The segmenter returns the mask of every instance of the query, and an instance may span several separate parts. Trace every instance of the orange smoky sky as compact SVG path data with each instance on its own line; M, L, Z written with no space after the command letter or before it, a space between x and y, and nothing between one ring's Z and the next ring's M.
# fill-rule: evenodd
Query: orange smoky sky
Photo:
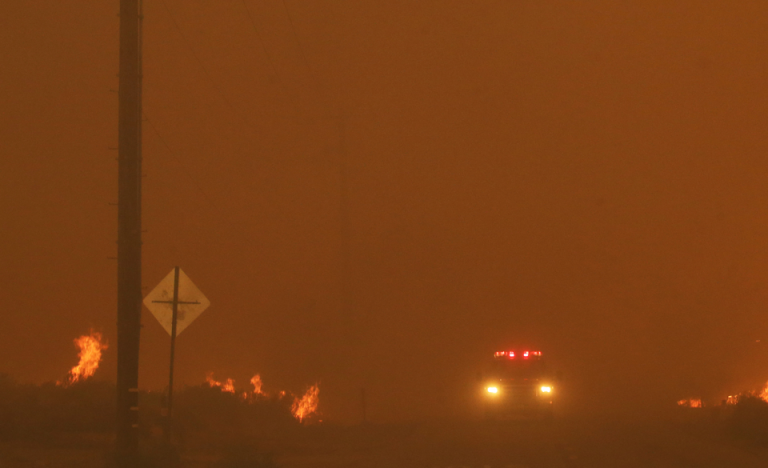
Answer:
M360 419L360 388L366 388L369 420L402 419L466 411L476 371L495 350L522 344L540 350L564 374L573 407L624 405L644 408L689 397L712 397L768 380L768 294L768 112L768 4L762 1L722 2L296 1L144 1L144 136L143 281L147 292L178 264L213 303L177 340L177 382L201 384L209 371L244 386L258 372L267 391L279 388L301 393L309 383L322 382L321 410L331 419ZM93 327L111 343L95 378L114 379L116 357L116 206L116 182L118 1L99 2L8 2L0 19L0 277L4 316L0 339L0 370L23 381L40 382L61 379L75 357L71 340ZM168 336L145 309L141 342L141 387L161 390L167 383Z

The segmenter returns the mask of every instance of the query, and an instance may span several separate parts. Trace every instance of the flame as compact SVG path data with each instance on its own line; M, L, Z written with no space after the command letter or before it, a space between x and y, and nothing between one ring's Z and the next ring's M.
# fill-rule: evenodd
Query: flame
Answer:
M768 402L768 383L766 383L764 387L760 390L754 391L746 391L733 395L728 395L724 402L725 405L737 405L741 397L756 397Z
M745 391L728 396L722 400L722 404L730 406L738 404L741 398L746 397L756 397L768 402L768 381L761 390ZM699 408L703 408L702 400L690 398L691 399L682 399L677 402L677 405L682 407Z
M701 399L697 399L692 398L688 399L683 399L678 401L677 404L679 406L693 408L702 408L703 406Z
M206 375L206 382L211 388L216 387L221 387L221 383L213 379L213 372L208 372Z
M233 379L228 378L222 387L222 391L225 392L231 393L235 393L234 384L234 383Z
M301 422L310 415L316 412L319 400L319 387L317 383L308 389L304 396L299 399L298 396L293 402L291 411L295 418L296 418Z
M108 348L107 342L102 342L102 335L98 332L91 331L89 335L84 335L79 337L74 340L75 345L81 350L78 355L80 359L79 363L70 370L67 377L64 382L57 382L57 384L67 386L79 381L84 380L92 376L98 368L101 359L102 351Z
M226 381L222 383L213 379L213 374L214 373L210 372L206 374L206 381L211 388L218 387L222 392L235 393L234 380L230 378L226 379Z
M276 392L277 398L281 400L288 395L292 396L291 414L302 423L311 415L316 413L319 401L319 385L316 384L311 386L301 398L295 396L285 391ZM250 392L241 390L237 393L242 400L251 403L255 403L259 396L266 397L270 396L262 390L263 384L260 374L256 374L249 380L254 389ZM213 378L213 372L206 373L206 383L212 388L218 388L222 392L237 394L234 385L234 380L229 378L222 382L218 381Z
M265 395L267 394L262 391L262 387L263 383L259 374L257 374L251 378L250 383L254 386L253 395Z
M760 398L767 402L768 402L768 381L765 385L765 386L761 391L759 395Z

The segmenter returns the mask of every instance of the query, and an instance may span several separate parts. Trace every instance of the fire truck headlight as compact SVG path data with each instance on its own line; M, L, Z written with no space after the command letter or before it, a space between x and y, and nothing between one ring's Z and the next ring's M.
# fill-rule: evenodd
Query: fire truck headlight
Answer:
M552 391L552 387L548 386L541 386L540 388L541 392L546 393L551 393Z
M497 394L498 392L498 388L494 386L491 386L487 387L487 392L493 394Z

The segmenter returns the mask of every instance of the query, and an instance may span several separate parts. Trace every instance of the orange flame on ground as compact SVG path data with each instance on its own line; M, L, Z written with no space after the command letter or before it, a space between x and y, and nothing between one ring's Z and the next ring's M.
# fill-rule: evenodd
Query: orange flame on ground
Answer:
M235 393L234 384L234 380L230 378L226 379L226 381L222 383L213 379L213 374L214 373L210 372L206 374L206 381L211 388L215 387L220 388L221 392Z
M222 391L224 392L235 393L234 384L233 378L232 380L228 378L222 387Z
M768 402L768 381L765 386L762 390L759 395L760 398L767 402Z
M295 399L292 405L292 413L296 419L298 419L301 423L306 418L317 411L317 407L319 402L319 386L316 384L309 388L303 397Z
M766 383L764 387L760 390L754 391L747 391L733 395L730 395L723 401L725 405L737 405L741 397L756 397L768 402L768 383Z
M316 413L319 401L319 385L315 384L309 388L301 398L295 396L291 408L292 415L301 422L311 415ZM254 397L261 396L268 397L269 395L262 390L263 383L258 373L251 378L250 382L253 387L252 392L244 391L239 394L241 399L252 402L256 401ZM213 377L213 372L206 373L206 383L212 388L219 388L221 392L226 392L235 394L234 380L229 378L222 382L217 381ZM289 394L285 391L280 391L276 394L280 400Z
M79 363L70 370L67 377L64 382L57 382L57 384L67 386L79 381L84 380L92 376L98 368L101 357L102 351L108 348L107 342L102 342L102 335L98 332L91 331L89 335L84 335L79 337L74 340L75 345L81 350L78 355L80 359Z
M259 374L257 374L251 378L250 382L253 386L254 387L253 394L256 395L267 395L262 390L263 383Z
M702 408L703 406L701 399L696 399L690 398L692 399L684 399L677 401L677 405L682 407L697 408Z

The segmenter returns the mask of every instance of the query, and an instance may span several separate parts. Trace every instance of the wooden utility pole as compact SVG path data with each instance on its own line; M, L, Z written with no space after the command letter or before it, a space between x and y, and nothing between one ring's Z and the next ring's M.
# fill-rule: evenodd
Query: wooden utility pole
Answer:
M142 108L141 103L142 87L141 44L142 0L120 0L119 90L118 143L118 200L117 349L118 353L117 372L117 427L116 450L118 466L125 467L138 464L138 381L142 291L141 290L141 126Z

